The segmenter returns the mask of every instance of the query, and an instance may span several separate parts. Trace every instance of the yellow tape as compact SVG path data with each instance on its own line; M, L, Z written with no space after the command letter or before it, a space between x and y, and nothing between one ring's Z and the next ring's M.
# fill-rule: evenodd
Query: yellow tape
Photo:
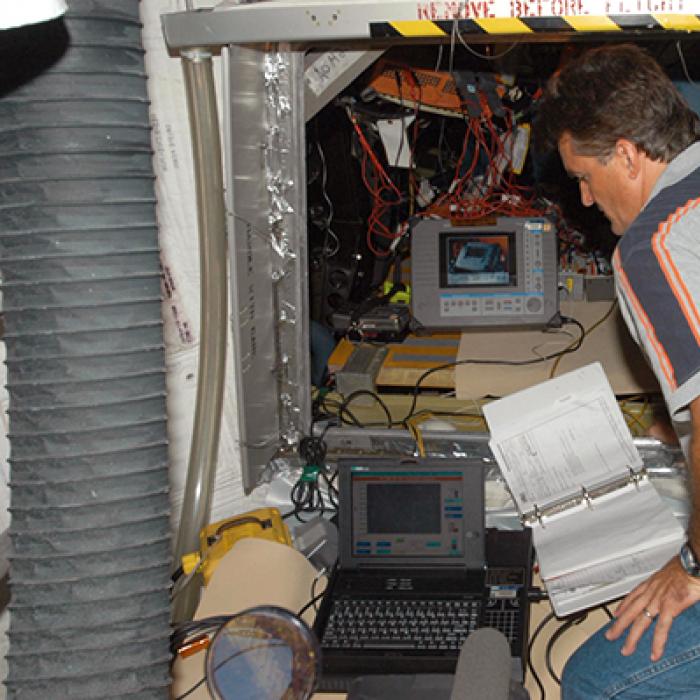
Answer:
M490 34L527 34L532 33L532 30L518 18L486 18L482 19L474 19L475 23L479 25L485 31Z
M440 27L430 20L409 20L405 21L390 22L391 26L403 36L446 36L446 34Z
M693 15L667 14L652 14L653 18L665 29L670 30L677 30L700 31L700 20L697 16Z
M613 20L606 16L565 16L563 19L576 31L586 32L595 31L621 31L621 28Z
M430 20L407 20L382 23L371 23L371 36L391 36L390 27L402 37L445 37L449 34L435 22ZM472 33L475 24L488 34L495 35L518 35L538 33L551 30L551 27L545 30L536 26L532 28L526 24L527 17L524 21L518 18L496 17L469 20L470 29L462 30L465 37ZM572 32L613 32L622 31L626 27L618 25L611 16L568 15L556 17L567 25ZM700 32L700 17L692 14L652 14L651 16L664 30ZM568 31L562 27L563 32Z

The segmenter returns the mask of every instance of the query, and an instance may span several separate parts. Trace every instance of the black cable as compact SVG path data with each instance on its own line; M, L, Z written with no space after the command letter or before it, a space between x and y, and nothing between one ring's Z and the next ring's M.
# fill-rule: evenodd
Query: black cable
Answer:
M561 321L563 325L569 324L576 325L580 331L581 334L578 340L578 343L575 348L570 349L570 351L574 351L580 348L582 342L587 332L583 325L576 319L572 317L561 316ZM562 355L567 353L561 352Z
M540 691L541 700L545 700L545 690L541 680L534 668L532 661L532 650L536 639L544 628L555 616L554 612L550 612L541 620L531 637L528 646L528 653L527 666Z
M175 700L183 700L189 696L199 688L206 682L206 676L203 676L196 684L191 687L184 693L173 699Z
M564 633L574 625L583 622L587 617L588 613L583 613L569 619L556 630L551 636L547 644L545 654L545 663L549 674L558 685L561 685L561 679L555 672L552 665L551 654L555 643ZM601 605L600 608L605 612L609 619L613 619L612 613L606 605Z
M281 515L281 517L283 520L287 519L291 517L295 517L301 522L308 522L300 518L297 510L295 509Z
M182 565L180 565L171 575L171 579L173 583L177 582L180 577L184 574L184 570Z
M322 405L331 417L335 418L341 422L360 428L368 427L361 423L354 414L350 411L345 402L338 401L333 399L324 398ZM330 413L329 406L335 409L336 413ZM345 414L348 416L349 420L344 418Z
M547 643L545 655L545 662L547 670L555 682L559 685L561 685L561 680L554 670L551 661L551 653L554 645L561 635L563 634L575 624L579 624L587 618L587 613L583 613L583 614L572 617L555 630L549 639Z
M535 602L539 602L550 599L548 593L543 589L539 587L533 587L528 590L528 600L530 603Z
M295 508L295 513L298 517L298 513L312 513L317 511L324 512L324 507L323 498L318 488L317 479L311 480L303 474L292 487L290 499Z
M324 466L320 473L326 483L328 499L332 506L336 511L338 508L338 499L339 493L337 488L334 483L337 476L337 469L333 470L329 475L329 470L327 466Z
M325 412L325 417L328 419L332 418L339 421L342 425L343 419L339 412L340 406L342 405L340 401L338 401L324 397L321 402L321 406ZM359 422L349 410L346 411L353 417L353 424L357 425ZM317 422L321 418L316 417L313 422Z
M393 427L393 421L390 410L386 404L378 394L372 391L364 389L360 389L353 392L346 397L342 403L340 409L341 411L346 410L350 403L360 396L369 396L375 400L381 407L386 415L387 421L386 427L390 429Z
M379 395L368 390L358 390L347 397L349 398L341 402L327 398L323 400L323 407L326 411L328 417L337 419L342 424L352 425L360 429L379 426L389 427L393 427L394 423L389 409ZM387 419L384 423L371 423L363 424L351 411L347 404L361 394L366 394L371 396L383 409ZM331 426L332 427L329 423L325 428L321 438ZM331 414L331 407L337 412ZM320 418L316 418L314 422L317 422Z
M324 596L326 588L320 593L316 594L316 586L325 570L321 570L314 578L311 584L311 589L310 593L311 597L309 601L297 612L297 616L301 617L312 605L317 613L319 608L315 604Z
M184 591L191 585L195 579L198 572L207 556L201 559L195 569L188 574L184 579L180 580L181 577L174 581L170 591L170 597L171 603ZM179 568L184 571L183 567Z
M392 109L393 105L385 103L381 103L387 107L383 109L374 109L365 102L353 100L351 106L353 111L362 117L367 117L373 120L380 119L393 119L400 120L406 116L410 116L414 113L412 109L406 108L403 110ZM343 98L336 101L342 104Z
M320 468L318 474L322 476L327 486L330 508L326 507L320 490L317 486L303 486L300 478L292 488L290 499L295 507L290 511L281 515L282 520L294 517L301 523L310 522L300 516L304 513L317 513L321 514L329 510L338 511L338 490L334 483L337 473L337 469L330 473L326 466Z
M300 516L304 513L317 513L322 514L328 510L337 510L337 490L333 483L334 476L328 474L328 468L325 462L327 448L323 439L315 436L305 436L299 443L299 453L304 463L302 474L292 487L290 497L294 509L281 517L285 519L294 516L301 522L309 522ZM319 476L323 478L328 488L328 499L330 507L325 503L318 481Z
M234 615L220 615L204 618L198 620L186 621L178 624L171 634L170 639L170 648L173 655L176 655L178 651L190 638L204 634L210 634L216 631L234 617Z
M361 428L365 427L354 415L347 406L342 403L338 405L338 416L342 423L346 423L352 425L356 427ZM345 419L345 415L349 416L350 420Z
M322 593L317 594L313 597L296 613L298 617L302 617L302 616L308 609L316 604L325 594L325 589Z
M309 465L319 465L324 463L327 449L325 442L314 436L306 436L301 439L299 446L299 453L302 459Z
M320 595L316 593L316 587L319 581L325 572L325 567L315 576L312 582L311 587L311 599L314 600L314 607L315 612L318 612L318 607L315 603L318 599L318 595ZM321 598L324 592L325 594L325 588L321 594Z
M408 412L401 422L407 429L407 421L414 416L420 386L427 377L436 372L453 367L466 364L489 365L523 366L542 363L577 351L581 346L586 333L582 325L577 320L567 317L561 317L561 322L575 324L580 330L581 334L574 344L560 351L528 360L508 360L474 359L457 360L430 368L420 375L413 388L411 405Z

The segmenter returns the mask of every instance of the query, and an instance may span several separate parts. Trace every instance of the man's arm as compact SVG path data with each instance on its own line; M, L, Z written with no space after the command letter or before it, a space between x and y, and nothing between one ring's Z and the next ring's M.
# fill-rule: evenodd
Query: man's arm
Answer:
M690 447L690 464L688 465L691 493L692 510L688 530L688 537L693 553L700 553L700 397L697 397L690 405L692 427Z
M651 658L654 662L662 657L669 632L675 617L700 600L700 580L688 575L681 565L679 557L675 556L662 568L628 594L615 613L616 621L606 633L608 640L616 640L629 628L628 636L622 648L623 655L631 655L636 650L637 642L652 621L645 611L657 618L653 637ZM700 396L690 403L692 427L688 466L692 508L688 531L689 540L692 550L700 556Z

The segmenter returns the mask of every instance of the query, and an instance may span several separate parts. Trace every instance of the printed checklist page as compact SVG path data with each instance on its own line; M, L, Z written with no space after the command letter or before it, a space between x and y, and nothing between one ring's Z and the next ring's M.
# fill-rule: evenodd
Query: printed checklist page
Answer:
M521 513L533 511L536 505L541 509L565 499L627 475L631 469L638 470L642 462L601 365L595 363L487 404L484 409L491 435L490 446Z

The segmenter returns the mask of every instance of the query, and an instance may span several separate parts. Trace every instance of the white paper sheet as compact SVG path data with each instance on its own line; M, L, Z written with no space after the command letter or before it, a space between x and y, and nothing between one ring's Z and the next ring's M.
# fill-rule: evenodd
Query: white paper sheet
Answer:
M645 580L653 572L659 569L676 554L679 548L679 542L670 542L663 545L586 569L581 569L577 572L545 583L555 612L560 617L598 604L616 599L628 593L637 585Z
M414 119L413 116L400 119L377 120L377 126L386 154L387 160L395 167L408 168L411 164L411 143L409 135L409 128Z
M582 368L516 393L486 405L484 411L492 436L490 444L520 511L524 513L557 501L585 488L589 490L616 477L625 477L631 469L638 469L642 463L601 365L594 363Z
M14 0L4 0L0 5L0 30L8 29L43 22L54 19L64 14L67 8L64 0L33 0L29 2L18 2Z
M576 591L586 588L613 584L642 575L648 575L647 572L657 570L667 563L672 556L678 552L678 544L674 542L667 542L657 547L617 558L561 576L546 580L550 592Z

